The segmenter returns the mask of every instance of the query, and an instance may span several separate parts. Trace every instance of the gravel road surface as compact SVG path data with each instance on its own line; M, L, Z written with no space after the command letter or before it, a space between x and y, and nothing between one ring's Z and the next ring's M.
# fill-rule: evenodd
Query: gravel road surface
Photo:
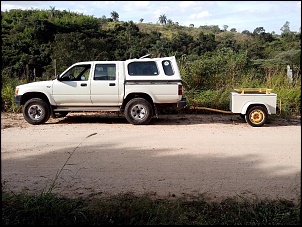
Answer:
M300 119L287 120L274 118L267 124L262 127L251 127L237 115L219 114L194 114L162 115L157 118L152 119L150 125L137 126L129 124L123 117L112 114L88 113L71 113L64 118L51 119L43 125L30 125L23 118L22 114L1 113L1 176L2 190L16 192L26 191L32 193L39 193L50 189L55 193L68 197L89 196L104 196L129 192L137 194L143 194L147 193L160 198L191 196L202 195L210 199L223 199L227 197L234 197L284 199L299 201L301 194L301 128Z

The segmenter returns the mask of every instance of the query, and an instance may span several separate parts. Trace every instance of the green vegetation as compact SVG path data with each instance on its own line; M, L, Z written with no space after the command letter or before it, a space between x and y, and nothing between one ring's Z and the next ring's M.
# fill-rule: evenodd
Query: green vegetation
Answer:
M187 27L172 21L162 14L156 24L143 23L143 17L139 23L118 21L119 15L116 11L111 12L111 18L98 18L64 10L60 11L51 6L49 10L13 10L1 12L2 38L2 65L1 69L2 79L2 111L21 111L13 104L14 85L33 81L51 79L72 64L79 61L94 60L125 60L131 58L138 58L149 53L152 57L165 56L176 56L184 82L185 94L189 103L206 107L228 110L228 93L236 88L247 87L251 88L262 87L271 88L278 96L278 102L282 104L282 110L281 117L289 117L301 114L301 72L300 68L301 46L301 33L290 32L290 24L287 20L281 28L281 36L274 33L266 33L264 27L258 27L252 32L246 30L241 33L236 32L236 27L227 32L227 24L222 30L216 25L194 28L194 24ZM287 74L287 66L291 67L293 74L293 80L290 84Z
M218 225L300 225L300 206L289 201L279 200L264 200L252 201L245 199L241 200L230 198L220 202L211 202L206 200L203 196L193 199L174 198L170 199L155 199L150 195L136 196L130 193L122 194L106 198L83 198L69 199L56 196L51 193L42 193L38 195L30 195L25 193L17 195L14 194L2 193L2 225L111 225Z
M20 108L14 106L13 99L15 86L19 84L53 78L75 62L90 60L124 60L149 54L153 57L166 56L176 56L183 79L185 94L189 104L225 110L229 109L229 92L236 88L248 87L253 88L271 88L278 96L278 101L282 106L281 117L291 117L301 114L301 72L300 68L301 48L301 33L291 32L287 21L281 29L282 35L267 33L263 27L255 28L254 32L246 31L237 34L236 29L226 30L228 25L222 30L217 26L184 27L172 22L163 13L157 24L143 23L143 17L139 23L117 21L119 17L117 12L113 11L110 18L97 18L64 10L60 11L52 7L48 10L11 10L7 12L1 12L2 43L1 90L1 110L19 112ZM2 224L34 224L38 225L75 224L192 224L213 225L217 224L240 225L300 225L300 205L284 200L273 201L267 200L255 201L231 199L220 202L208 202L201 196L192 200L180 199L153 199L150 195L138 196L127 194L119 195L108 198L94 198L93 200L85 198L69 199L55 196L50 190L37 195L22 194L18 195L2 192ZM286 72L289 64L293 73L293 79L291 83Z

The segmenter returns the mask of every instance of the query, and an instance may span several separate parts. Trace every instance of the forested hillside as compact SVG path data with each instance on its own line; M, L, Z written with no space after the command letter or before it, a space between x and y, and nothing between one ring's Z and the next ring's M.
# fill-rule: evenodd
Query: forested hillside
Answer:
M290 22L285 21L280 27L281 35L266 33L264 27L258 27L251 31L236 32L236 29L222 30L217 26L202 26L198 28L181 26L176 23L162 23L158 24L126 22L116 20L116 18L98 18L67 11L51 10L13 10L1 12L2 38L2 65L1 69L2 79L2 111L17 110L13 105L14 86L19 83L49 79L60 73L72 64L79 61L96 60L125 60L131 58L138 58L149 53L151 57L168 56L176 56L181 72L185 88L185 94L190 104L223 109L228 109L229 93L232 89L240 87L267 87L272 89L282 101L284 115L300 115L301 105L301 72L300 68L301 46L301 32L290 32ZM293 80L289 79L287 73L288 65L293 73Z

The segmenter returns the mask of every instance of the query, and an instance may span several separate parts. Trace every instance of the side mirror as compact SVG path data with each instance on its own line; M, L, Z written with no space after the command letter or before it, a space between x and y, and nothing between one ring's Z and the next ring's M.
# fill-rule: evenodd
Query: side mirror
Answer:
M59 75L60 77L59 73L57 76L56 74L56 78L59 82L60 80Z

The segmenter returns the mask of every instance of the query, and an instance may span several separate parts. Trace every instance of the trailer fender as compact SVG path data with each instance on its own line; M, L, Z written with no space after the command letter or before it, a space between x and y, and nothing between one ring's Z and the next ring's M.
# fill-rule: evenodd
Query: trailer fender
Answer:
M268 114L272 114L271 113L270 109L266 103L262 102L249 102L245 103L241 111L241 114L246 114L247 110L249 107L249 106L253 105L254 106L260 105L261 106L265 106L266 109Z

